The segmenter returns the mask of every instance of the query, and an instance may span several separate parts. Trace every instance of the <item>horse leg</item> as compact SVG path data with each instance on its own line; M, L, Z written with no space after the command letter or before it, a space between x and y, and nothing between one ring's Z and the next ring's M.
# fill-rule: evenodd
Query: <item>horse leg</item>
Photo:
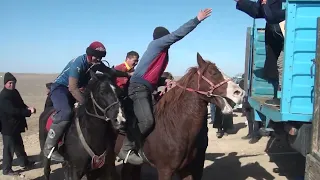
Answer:
M118 174L117 173L116 169L115 164L108 164L104 165L100 170L99 168L99 174L98 179L101 180L120 180L120 178Z
M158 173L158 180L170 180L172 179L173 171L170 169L157 169Z
M141 173L142 165L134 165L132 168L132 173L131 173L133 178L131 179L134 180L140 180L141 178Z
M181 179L186 180L201 180L203 175L203 169L204 165L206 148L198 148L195 158L192 160L190 164L189 164L184 168L178 172L179 175Z
M122 180L140 180L141 178L141 170L142 166L140 165L123 164L123 166L121 170L121 176Z
M81 178L80 172L79 174L77 170L76 167L73 166L72 163L66 162L64 162L63 165L65 180L81 180L82 176Z
M193 176L192 175L191 170L190 172L188 168L186 168L178 172L179 175L182 180L194 180Z
M108 166L103 166L102 168L92 171L86 174L87 178L87 180L120 180L120 178L116 172L115 170L115 172L111 169L108 168Z
M100 170L93 170L95 171L91 171L86 174L87 180L97 180L98 179L100 174Z

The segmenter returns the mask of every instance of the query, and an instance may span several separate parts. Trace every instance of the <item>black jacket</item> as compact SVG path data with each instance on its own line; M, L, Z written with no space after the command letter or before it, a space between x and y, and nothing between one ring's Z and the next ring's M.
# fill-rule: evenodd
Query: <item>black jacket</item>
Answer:
M285 10L282 9L282 4L286 0L268 0L266 5L261 5L261 0L255 2L248 0L239 0L237 3L236 8L241 11L247 14L251 17L255 19L259 18L263 18L267 21L265 28L265 37L266 59L264 69L263 78L270 80L277 80L278 76L277 64L277 60L280 54L283 49L284 43L284 38L281 31L279 24L281 21L285 20Z
M1 129L1 133L4 135L12 135L24 132L27 127L26 118L31 116L31 112L25 104L21 97L20 93L15 89L16 90L9 90L5 88L3 88L3 89L0 93L0 115Z

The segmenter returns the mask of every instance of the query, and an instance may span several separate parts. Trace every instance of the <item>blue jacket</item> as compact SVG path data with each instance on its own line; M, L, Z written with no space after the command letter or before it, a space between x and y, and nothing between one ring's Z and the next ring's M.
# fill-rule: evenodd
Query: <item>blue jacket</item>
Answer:
M69 85L69 77L73 77L78 79L78 86L81 87L87 85L87 84L90 79L90 74L86 71L90 68L90 64L87 61L87 56L88 55L84 54L70 61L65 67L60 74L54 81L54 83L68 87ZM53 87L50 89L54 89L56 87Z

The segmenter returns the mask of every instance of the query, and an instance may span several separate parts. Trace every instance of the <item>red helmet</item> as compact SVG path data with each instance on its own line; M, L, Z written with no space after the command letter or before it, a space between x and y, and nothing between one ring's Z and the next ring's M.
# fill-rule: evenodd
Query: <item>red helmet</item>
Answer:
M92 55L93 56L101 58L106 56L106 49L104 45L100 42L98 41L94 41L96 42L92 42L86 50L86 53L91 60Z

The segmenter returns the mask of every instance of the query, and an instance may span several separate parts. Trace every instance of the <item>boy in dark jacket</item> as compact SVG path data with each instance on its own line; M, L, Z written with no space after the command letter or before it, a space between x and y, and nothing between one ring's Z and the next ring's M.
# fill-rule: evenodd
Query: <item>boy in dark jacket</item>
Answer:
M280 101L277 97L277 92L281 91L282 79L283 54L284 38L280 28L279 23L285 20L285 11L282 7L282 4L287 1L283 0L258 0L257 2L253 2L249 0L235 0L237 3L236 8L239 10L244 12L253 18L263 18L267 21L265 28L265 39L266 59L264 67L264 75L266 79L272 82L278 82L275 85L274 98L266 101L266 105L267 104L275 106L280 106Z
M139 63L136 68L136 69L129 82L128 93L133 102L134 112L138 121L138 126L141 134L135 134L134 137L142 137L140 138L135 138L137 144L141 144L141 143L151 130L154 124L154 120L152 104L152 93L157 87L158 81L165 70L169 60L168 51L171 45L180 40L197 27L198 24L205 19L210 16L212 9L205 9L204 11L200 11L197 17L190 20L175 31L171 33L164 27L156 27L153 33L153 41L150 42L147 49L141 58ZM123 145L118 155L120 159L127 160L130 164L139 165L143 163L143 159L133 151L136 145L134 144L133 137L128 137L128 133L127 136L124 140Z
M25 151L23 142L21 134L27 128L26 117L29 117L36 112L35 108L26 106L19 93L15 88L16 83L16 79L11 73L7 72L4 76L4 87L0 94L0 118L2 126L1 132L3 137L3 175L18 175L18 173L12 170L12 163L14 152L20 162L20 166L26 168L33 164L28 161L27 155Z

